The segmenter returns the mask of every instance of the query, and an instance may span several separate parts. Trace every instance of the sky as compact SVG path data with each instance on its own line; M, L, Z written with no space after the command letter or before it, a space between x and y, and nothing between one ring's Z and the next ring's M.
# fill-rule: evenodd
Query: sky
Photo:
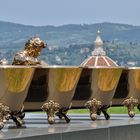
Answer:
M120 23L136 25L140 25L140 0L0 0L0 21L6 21L28 25L42 26L45 25L53 25L57 26L67 24L89 24L107 22Z

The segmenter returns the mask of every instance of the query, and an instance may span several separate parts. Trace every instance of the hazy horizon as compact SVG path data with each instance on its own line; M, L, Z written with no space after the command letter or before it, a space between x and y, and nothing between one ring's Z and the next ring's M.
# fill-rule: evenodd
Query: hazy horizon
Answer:
M130 24L126 23L122 23L112 22L107 21L94 23L71 23L56 25L49 25L51 24L45 25L37 25L27 24L15 22L9 21L4 21L0 20L0 22L5 22L10 23L23 25L28 26L33 26L37 27L48 26L52 26L56 27L68 25L85 25L83 24L87 25L98 24L108 23L113 24L121 24L135 26L140 26L140 25Z
M57 1L55 0L35 0L37 1L31 0L26 0L22 1L16 0L8 1L10 0L1 0L0 9L0 19L1 21L5 21L27 25L40 26L50 25L57 26L69 24L91 24L107 22L114 23L127 24L139 26L140 25L140 21L139 17L140 9L139 10L140 1L138 0L116 0L118 1L110 0L105 1L99 0L82 0L84 1L78 0L70 0L72 1L62 0Z

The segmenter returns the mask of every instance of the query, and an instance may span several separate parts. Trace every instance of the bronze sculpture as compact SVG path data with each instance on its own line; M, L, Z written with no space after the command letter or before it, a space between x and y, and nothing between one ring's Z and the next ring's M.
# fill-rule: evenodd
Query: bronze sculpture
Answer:
M13 61L12 65L34 65L41 64L41 63L38 59L37 57L39 56L42 49L43 48L47 47L46 46L44 42L38 37L34 37L30 39L25 43L25 47L24 50L21 51L17 53L16 54Z

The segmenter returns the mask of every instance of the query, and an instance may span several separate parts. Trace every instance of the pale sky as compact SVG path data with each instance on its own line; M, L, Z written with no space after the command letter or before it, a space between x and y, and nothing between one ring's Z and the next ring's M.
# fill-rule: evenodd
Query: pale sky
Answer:
M0 20L3 21L7 21L24 24L29 25L38 25L36 26L45 25L57 25L55 26L66 24L88 24L106 22L121 23L137 25L140 25L140 0L0 0Z

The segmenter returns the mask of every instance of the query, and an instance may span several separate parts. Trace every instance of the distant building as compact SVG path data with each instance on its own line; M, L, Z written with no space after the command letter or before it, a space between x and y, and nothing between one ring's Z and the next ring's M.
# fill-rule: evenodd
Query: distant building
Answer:
M59 47L58 45L48 45L47 47L49 50L50 51L60 48Z
M129 66L135 66L139 63L136 61L128 61L127 64Z
M55 59L58 64L62 64L62 61L60 57L56 55L55 58Z
M81 48L80 50L80 54L87 53L89 52L89 48Z
M105 66L112 67L116 67L118 66L116 62L111 59L110 57L106 56L106 53L103 49L103 42L100 36L100 31L97 31L97 34L96 39L94 43L95 43L95 46L94 51L93 51L91 56L84 61L81 65L86 66Z

